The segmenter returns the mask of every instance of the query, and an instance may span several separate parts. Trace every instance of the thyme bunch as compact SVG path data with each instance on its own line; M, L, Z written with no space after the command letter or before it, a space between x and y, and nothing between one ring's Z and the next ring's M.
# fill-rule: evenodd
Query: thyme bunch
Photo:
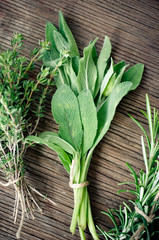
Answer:
M61 55L53 71L48 67L42 67L36 76L35 80L32 79L31 74L34 75L34 64L42 58L45 51L49 49L49 45L48 41L40 42L40 46L31 51L29 60L20 54L23 47L24 39L22 34L15 34L11 41L11 49L1 52L0 57L0 170L5 176L7 183L0 182L0 185L7 187L13 184L15 191L15 202L13 214L15 223L17 222L18 212L21 206L22 211L20 224L16 236L20 239L20 234L24 221L25 216L34 219L34 209L37 208L39 212L43 212L33 195L33 191L42 196L42 194L27 184L25 177L25 168L23 158L26 151L31 144L29 144L25 141L25 137L34 133L35 133L38 124L41 117L43 117L44 111L44 104L49 86L53 84L53 77L56 75L58 67L64 62L67 56L66 53ZM48 200L54 204L54 202L49 199Z
M127 163L128 168L129 168L134 179L134 182L129 182L127 183L135 185L136 190L121 190L117 192L129 192L135 195L136 200L129 200L129 202L134 205L134 209L129 206L124 201L124 209L121 205L118 210L113 209L103 213L110 217L115 227L110 230L111 231L106 232L102 230L98 227L105 239L120 240L124 239L128 239L132 240L139 239L143 240L145 239L150 240L156 234L154 230L153 225L154 221L159 218L156 214L159 209L159 163L158 159L159 153L159 120L158 111L154 108L153 113L149 101L148 95L146 95L146 101L147 113L142 111L148 122L149 128L149 136L148 134L140 123L131 116L130 116L134 121L140 127L143 132L146 139L147 144L145 146L145 141L143 136L141 136L141 143L144 163L145 165L145 171L143 170L140 171L139 176L131 166ZM119 226L117 223L116 216L120 222Z

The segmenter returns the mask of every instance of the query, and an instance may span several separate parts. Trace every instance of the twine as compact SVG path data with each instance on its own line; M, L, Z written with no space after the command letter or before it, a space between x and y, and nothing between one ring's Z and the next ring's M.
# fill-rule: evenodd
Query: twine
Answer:
M135 207L136 212L143 216L147 221L147 222L152 223L153 221L154 216L155 218L155 214L153 214L154 209L156 205L156 203L154 203L154 204L152 208L151 207L150 215L148 216L136 206ZM130 240L134 240L134 239L138 240L140 236L141 232L145 229L145 227L143 223L138 229L132 236L130 239ZM154 200L155 201L153 202L157 202L159 198L159 192L158 192L155 197Z
M154 202L157 202L159 198L159 190L154 199ZM152 215L156 205L156 203L155 203L152 208L150 212L150 215Z
M69 184L70 188L74 188L72 189L77 188L82 188L87 186L88 184L89 186L89 182L87 181L86 181L82 183L75 184L73 183L73 179L74 169L76 161L73 159L72 162L72 164L70 168L70 179Z
M4 183L0 182L0 186L1 185L5 187L7 187L13 184L18 182L18 181L22 179L22 177L20 177L12 181L10 180L9 179L8 183Z
M135 211L144 217L148 223L152 223L153 221L153 219L154 215L150 216L152 215L148 216L141 210L136 206L135 207Z

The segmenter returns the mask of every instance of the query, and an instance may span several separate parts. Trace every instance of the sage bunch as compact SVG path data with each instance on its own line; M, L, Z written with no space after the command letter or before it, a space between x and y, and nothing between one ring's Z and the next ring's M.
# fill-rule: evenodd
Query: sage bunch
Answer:
M34 208L41 212L43 211L34 197L33 191L43 197L44 196L28 184L25 178L25 171L24 156L27 150L31 145L25 142L25 137L34 133L35 132L40 119L44 114L44 103L48 92L48 87L53 84L53 77L56 73L57 68L65 58L64 54L57 63L56 67L52 70L48 67L42 66L36 76L34 72L34 63L41 59L46 49L49 49L49 44L46 42L40 42L40 46L31 51L29 60L25 58L22 54L24 39L22 34L15 34L11 41L11 49L0 52L0 170L5 176L7 183L0 182L0 185L7 187L11 185L15 188L15 202L13 215L14 217L14 222L16 224L19 210L21 209L21 218L16 237L19 238L25 217L34 219ZM53 204L55 203L50 200ZM35 79L33 80L33 75Z
M46 26L46 40L50 42L50 50L46 50L44 54L43 61L45 66L54 69L60 55L60 51L69 52L67 60L58 69L58 74L54 77L57 88L51 103L52 113L55 120L59 127L59 132L44 132L38 136L29 136L26 140L42 144L44 144L56 152L66 170L70 175L69 185L74 190L74 208L70 230L73 235L78 224L81 239L85 240L85 235L84 230L88 227L93 239L99 239L95 228L91 210L90 200L87 188L88 184L87 176L93 152L97 145L104 136L108 130L111 122L115 114L116 108L123 97L130 91L136 89L140 82L143 72L143 64L137 64L129 69L125 72L127 66L123 60L115 65L111 56L111 44L109 38L105 36L103 47L98 57L95 46L97 39L91 42L84 50L83 57L80 57L77 45L73 36L61 12L59 14L59 30L49 22Z
M146 103L147 113L142 111L144 115L148 122L149 128L149 135L140 123L131 116L135 123L140 127L143 132L144 136L141 136L141 143L145 170L141 169L140 173L138 175L133 168L127 163L127 165L135 181L131 182L121 183L124 184L130 184L136 187L131 190L121 190L117 193L124 192L129 192L133 194L136 200L129 200L133 207L130 207L127 203L123 203L124 207L120 206L119 210L113 209L103 213L110 217L114 225L114 228L107 232L102 230L98 227L102 234L106 240L110 239L115 240L129 239L132 240L138 239L143 240L157 239L157 233L154 226L154 221L159 219L157 214L159 209L159 162L158 158L159 154L159 117L158 112L155 108L152 112L148 95L146 95ZM117 219L119 220L120 224L117 223Z

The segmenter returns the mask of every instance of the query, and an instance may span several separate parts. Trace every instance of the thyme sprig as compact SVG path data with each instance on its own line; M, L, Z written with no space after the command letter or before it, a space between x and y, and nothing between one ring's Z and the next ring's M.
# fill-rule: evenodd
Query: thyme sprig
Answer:
M127 183L135 185L136 190L121 190L117 193L124 192L129 192L135 195L136 200L130 200L128 201L134 205L133 209L124 202L124 209L121 205L118 210L113 209L103 213L110 217L115 227L110 230L111 231L106 232L98 228L106 239L119 240L124 239L128 239L132 240L137 239L152 239L155 233L152 227L154 220L158 219L158 216L156 214L159 208L159 163L158 159L159 153L159 136L158 138L159 130L159 122L158 111L154 108L153 113L149 101L148 95L146 95L146 101L147 113L142 111L145 117L147 118L149 127L149 136L148 134L140 123L131 116L130 116L136 124L140 127L143 132L146 139L147 145L145 145L145 141L143 136L141 136L141 141L143 157L144 162L145 166L145 171L141 170L138 176L134 169L127 163L128 168L129 168L134 179L134 182L129 182ZM118 226L115 216L115 214L120 222Z
M5 187L13 185L15 189L15 202L13 216L14 214L14 223L18 222L17 221L18 212L21 206L22 213L21 214L21 219L18 231L16 236L20 239L20 234L23 224L25 216L28 218L34 218L34 209L37 208L41 213L42 210L32 194L33 191L41 196L45 197L32 187L28 185L25 178L25 167L23 158L26 151L31 144L29 144L25 141L25 137L34 133L41 117L43 117L44 111L44 104L49 86L53 84L53 79L56 74L58 69L68 56L68 52L61 53L59 60L58 60L54 69L49 69L51 68L42 66L34 81L31 77L31 73L34 74L34 64L42 58L43 52L49 49L49 45L48 41L40 42L40 46L32 51L31 52L29 61L23 56L21 54L21 50L23 46L24 39L22 34L15 34L11 41L11 49L1 52L0 57L0 169L6 177L7 183L0 182L0 184ZM49 199L48 200L54 204L54 202ZM39 92L39 94L35 93Z

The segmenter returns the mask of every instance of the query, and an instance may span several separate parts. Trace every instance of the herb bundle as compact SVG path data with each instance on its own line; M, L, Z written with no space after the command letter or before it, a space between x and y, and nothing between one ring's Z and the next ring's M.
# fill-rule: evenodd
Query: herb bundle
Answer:
M159 163L158 159L159 153L159 140L158 136L159 132L159 124L158 111L154 109L152 113L148 95L146 95L146 99L147 113L142 111L148 121L149 127L149 136L141 124L131 116L131 117L138 125L142 130L145 136L147 143L145 146L145 141L143 136L141 136L141 141L143 157L144 162L146 171L141 170L139 176L137 174L133 168L127 163L128 168L129 168L134 179L134 182L125 182L127 183L135 185L136 190L121 190L118 192L129 192L135 195L136 199L134 200L128 200L134 205L134 210L124 202L124 209L120 206L118 211L114 209L103 213L109 216L113 222L114 226L108 233L98 228L106 239L118 240L127 239L133 240L138 239L144 240L145 239L149 240L153 238L156 234L153 226L154 221L159 218L156 214L159 209ZM115 216L119 219L120 223L118 226Z
M22 49L24 37L20 34L15 34L11 41L11 49L1 52L0 57L0 171L6 176L7 183L0 182L0 185L7 187L12 184L15 189L15 202L13 216L14 214L14 223L18 222L17 221L18 212L21 205L21 220L17 234L17 238L20 238L20 234L25 217L34 219L34 208L42 212L40 207L33 194L35 192L43 197L43 195L29 185L27 183L25 177L25 168L23 158L26 151L30 145L25 141L25 137L34 133L35 132L40 119L43 115L45 98L48 91L48 87L53 84L53 77L56 73L57 69L65 59L65 55L61 56L53 71L48 67L42 67L36 77L35 81L31 80L34 75L34 63L42 57L45 50L49 48L49 44L46 42L41 42L39 48L35 48L30 54L30 61L20 54L20 50ZM48 200L54 204L49 198ZM40 94L33 94L38 92Z
M45 66L54 69L60 55L60 51L69 51L69 55L65 63L60 66L55 77L55 81L57 89L52 99L52 113L55 120L59 127L59 132L44 132L38 136L29 136L27 140L46 145L50 148L56 151L63 165L70 175L70 180L69 184L74 192L74 208L70 230L74 234L77 223L79 228L81 239L85 239L84 230L88 227L93 239L99 239L94 225L91 209L89 196L87 188L88 183L87 179L87 175L93 152L95 148L108 130L111 122L115 114L116 108L123 97L130 91L136 89L140 82L143 72L143 64L137 64L129 69L125 72L127 66L124 61L114 65L113 59L110 57L111 51L111 44L109 39L106 35L102 49L98 57L95 48L96 39L87 46L84 50L83 57L80 58L76 42L61 12L59 14L59 31L51 23L47 23L46 30L46 38L51 44L50 50L46 50L43 57L43 62Z

